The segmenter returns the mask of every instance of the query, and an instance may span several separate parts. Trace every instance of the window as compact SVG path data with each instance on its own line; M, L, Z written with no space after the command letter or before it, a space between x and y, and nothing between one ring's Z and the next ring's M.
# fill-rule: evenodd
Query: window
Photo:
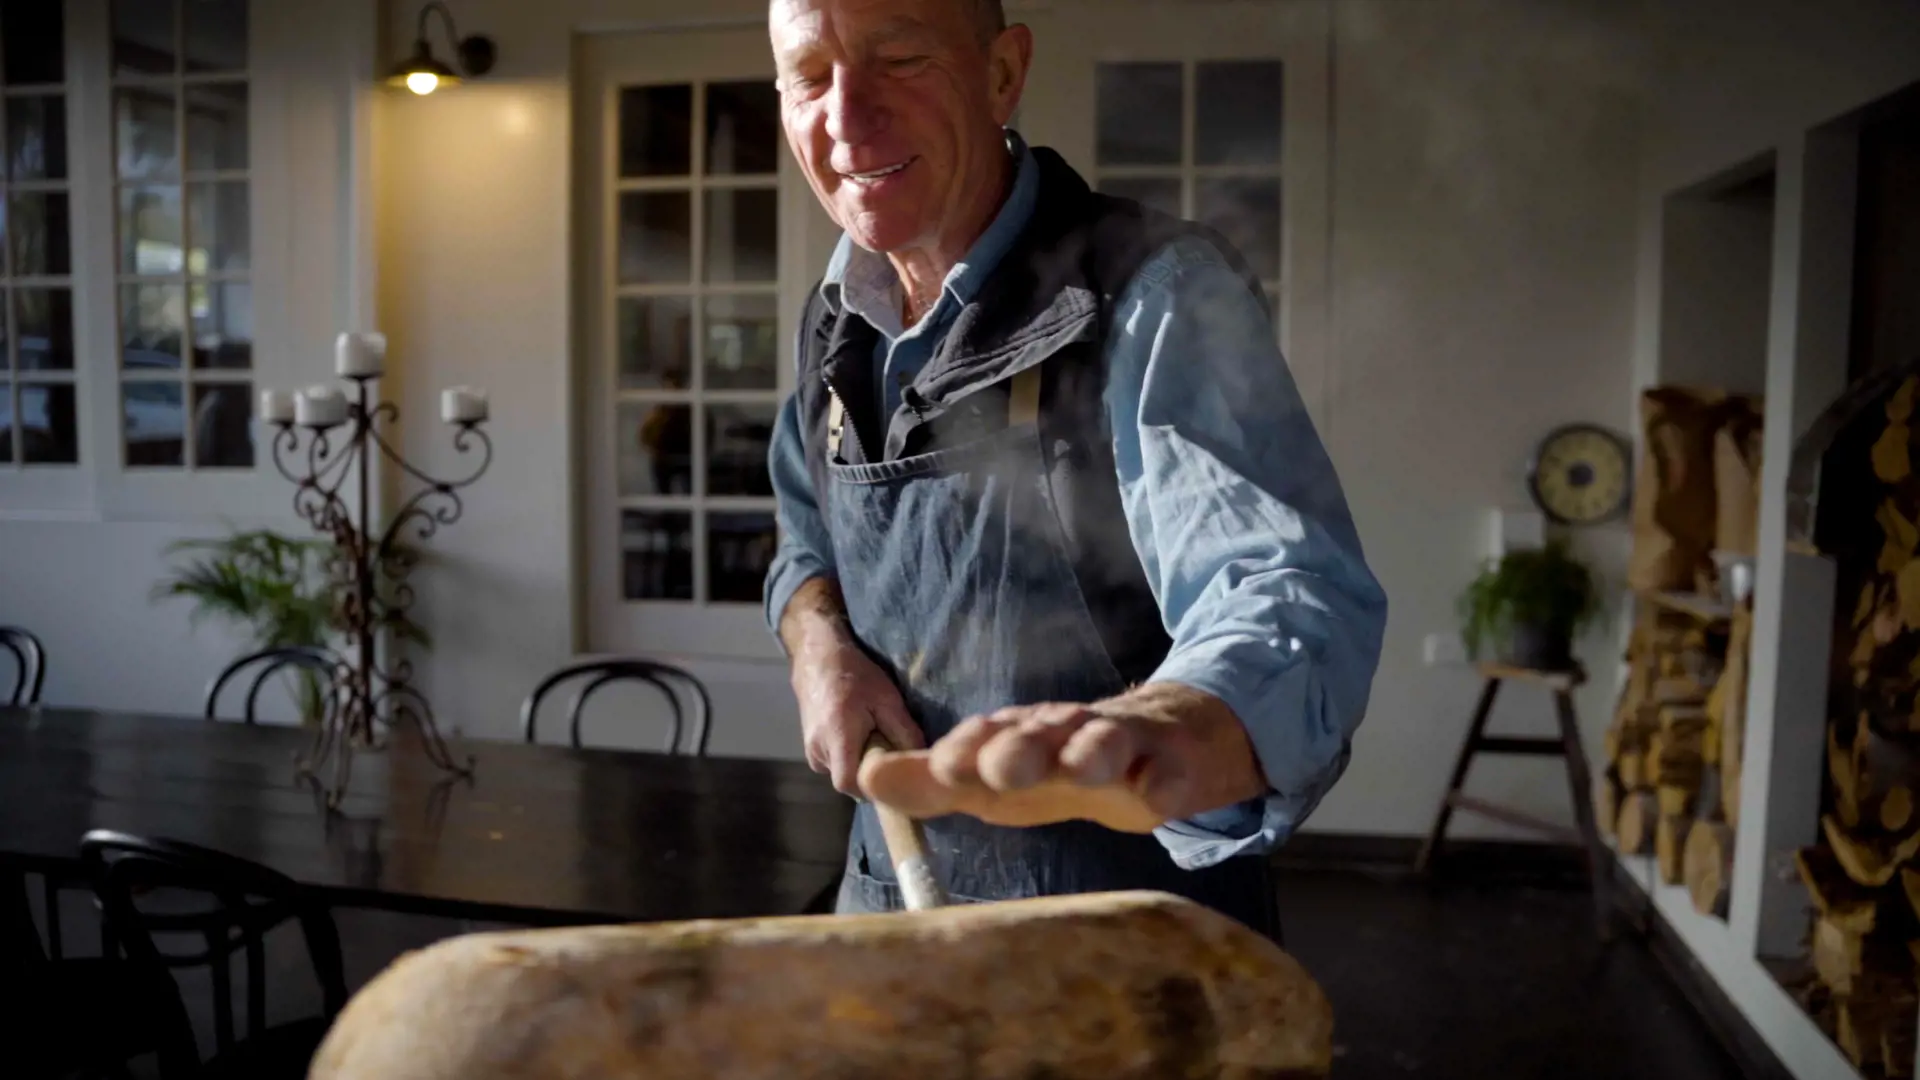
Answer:
M0 144L5 147L3 194L6 241L0 254L0 292L4 292L4 356L0 356L0 465L15 469L78 464L80 448L75 366L64 21L61 0L10 1L0 6L0 86L4 87L4 111L0 113Z
M624 599L757 604L777 538L766 456L779 403L778 289L780 132L777 95L769 80L622 87L618 92L610 232L614 245L609 317L614 417L621 578Z
M256 460L251 428L253 301L250 279L247 0L112 0L111 31L120 412L123 462L130 467L251 468Z
M1242 254L1265 285L1272 310L1278 315L1282 268L1282 149L1283 65L1273 60L1102 63L1096 77L1096 186L1103 192L1135 199L1148 206L1209 225L1223 234Z

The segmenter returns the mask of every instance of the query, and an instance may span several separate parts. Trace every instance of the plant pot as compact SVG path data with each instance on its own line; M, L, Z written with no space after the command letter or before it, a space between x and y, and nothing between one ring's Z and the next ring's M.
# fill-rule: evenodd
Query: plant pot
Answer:
M1507 663L1516 667L1545 671L1564 671L1573 667L1571 633L1569 628L1536 623L1516 622L1511 628L1507 643Z

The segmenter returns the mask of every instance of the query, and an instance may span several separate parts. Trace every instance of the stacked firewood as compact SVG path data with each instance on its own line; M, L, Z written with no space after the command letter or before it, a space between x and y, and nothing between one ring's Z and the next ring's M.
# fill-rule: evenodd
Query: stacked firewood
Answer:
M1873 517L1879 533L1878 558L1868 567L1870 555L1839 567L1852 607L1851 618L1837 623L1836 676L1826 740L1827 780L1822 806L1820 843L1797 853L1797 867L1816 911L1808 945L1834 1039L1857 1066L1876 1075L1907 1076L1913 1071L1916 1016L1916 957L1920 957L1920 772L1920 576L1920 478L1914 475L1910 429L1917 383L1911 378L1887 402L1885 427L1871 450Z
M1695 907L1704 914L1725 916L1738 811L1749 611L1744 605L1727 621L1713 612L1675 603L1652 603L1639 617L1628 651L1629 676L1604 744L1608 763L1595 784L1596 819L1623 854L1654 854L1658 877L1668 885L1686 884Z

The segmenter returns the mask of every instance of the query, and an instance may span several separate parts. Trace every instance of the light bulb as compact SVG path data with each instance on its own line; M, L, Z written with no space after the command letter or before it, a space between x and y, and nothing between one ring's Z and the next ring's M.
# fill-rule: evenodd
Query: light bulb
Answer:
M439 79L435 73L424 71L416 71L406 75L406 87L417 95L426 95L432 93L438 85Z

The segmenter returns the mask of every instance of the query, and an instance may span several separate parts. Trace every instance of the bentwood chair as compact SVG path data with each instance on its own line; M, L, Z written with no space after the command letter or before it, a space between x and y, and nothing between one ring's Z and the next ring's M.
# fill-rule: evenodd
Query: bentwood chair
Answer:
M702 681L684 669L669 664L633 657L618 657L581 661L566 665L547 676L524 701L520 719L525 742L536 743L538 714L545 697L570 680L585 679L584 685L574 696L566 714L571 747L582 748L582 712L591 695L610 683L625 681L649 684L664 696L670 709L671 723L665 746L666 754L680 754L686 738L686 717L681 695L673 688L678 685L693 705L692 734L687 751L696 756L705 756L710 733L711 699Z
M205 719L218 719L221 694L228 684L250 668L255 669L244 700L244 708L238 717L246 724L256 724L258 701L262 688L269 678L288 669L309 671L321 677L323 686L340 664L339 656L326 649L313 646L282 646L262 649L243 656L230 663L209 685L204 704Z
M296 881L258 864L196 845L96 829L83 838L80 850L108 926L130 970L155 985L169 984L158 1057L162 1077L249 1078L256 1080L305 1077L314 1051L348 998L340 940L329 909ZM321 996L322 1015L272 1026L266 1025L266 934L287 922L298 922ZM215 1052L202 1063L184 999L172 979L173 971L206 968L211 982ZM243 958L245 978L245 1027L237 1033L232 971L235 952Z
M33 706L39 703L45 675L45 650L39 639L27 629L10 626L0 626L0 647L11 653L17 669L17 679L5 703L12 706Z

